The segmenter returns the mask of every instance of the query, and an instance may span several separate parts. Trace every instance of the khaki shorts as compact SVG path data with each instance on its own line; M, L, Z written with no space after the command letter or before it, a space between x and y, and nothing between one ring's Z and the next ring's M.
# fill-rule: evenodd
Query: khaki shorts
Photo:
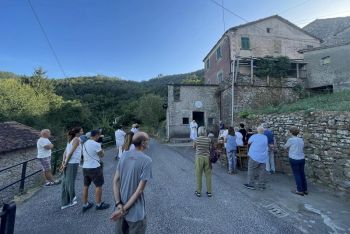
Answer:
M43 171L50 171L51 169L51 156L43 158L38 158L39 162L40 161L42 168Z

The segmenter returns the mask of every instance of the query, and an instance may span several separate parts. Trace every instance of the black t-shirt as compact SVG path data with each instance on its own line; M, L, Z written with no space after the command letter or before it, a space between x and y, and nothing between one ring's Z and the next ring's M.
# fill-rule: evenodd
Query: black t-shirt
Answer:
M246 137L247 133L246 129L242 128L238 131L243 135L243 140L246 141Z

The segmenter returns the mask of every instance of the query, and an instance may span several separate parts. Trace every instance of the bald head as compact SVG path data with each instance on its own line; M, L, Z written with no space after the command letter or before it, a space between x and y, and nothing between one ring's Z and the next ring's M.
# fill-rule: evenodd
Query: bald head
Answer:
M263 128L265 127L259 126L257 129L257 131L259 134L263 134L265 129Z
M132 143L134 144L136 148L142 146L144 142L145 142L149 141L149 137L147 133L143 132L138 132L136 133L135 133L132 139Z
M41 134L40 132L41 137L45 138L49 138L51 134L50 130L48 129L45 129L41 130Z

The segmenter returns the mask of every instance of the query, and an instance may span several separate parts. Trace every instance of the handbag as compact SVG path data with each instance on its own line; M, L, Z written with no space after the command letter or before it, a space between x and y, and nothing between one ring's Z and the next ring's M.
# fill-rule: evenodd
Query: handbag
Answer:
M216 163L218 161L219 155L215 148L212 146L210 149L210 155L209 159L211 163Z

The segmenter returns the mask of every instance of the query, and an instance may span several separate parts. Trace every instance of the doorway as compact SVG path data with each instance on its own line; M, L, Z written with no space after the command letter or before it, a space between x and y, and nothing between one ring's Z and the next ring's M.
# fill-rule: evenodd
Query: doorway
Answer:
M205 126L204 117L204 112L195 112L194 110L193 115L193 120L195 120L197 122L198 126L198 127L203 126Z

